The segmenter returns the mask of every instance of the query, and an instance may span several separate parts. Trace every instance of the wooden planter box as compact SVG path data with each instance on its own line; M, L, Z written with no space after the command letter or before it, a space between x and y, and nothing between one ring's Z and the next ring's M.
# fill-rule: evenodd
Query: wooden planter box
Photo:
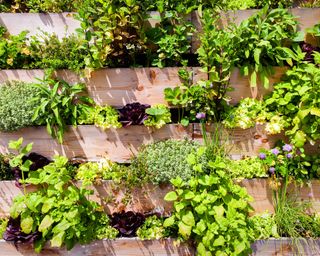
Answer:
M30 256L37 255L41 256L54 255L62 255L77 256L81 255L92 256L139 256L143 255L162 256L196 256L196 251L192 246L185 244L177 245L173 239L154 240L142 241L136 238L119 238L121 239L109 240L99 240L87 245L76 245L72 250L68 251L63 248L51 248L48 244L39 255L35 253L32 245L20 244L15 245L12 243L0 240L0 248L2 255L11 256L19 256L26 255ZM269 256L274 255L289 256L298 255L309 256L320 255L320 240L302 239L295 240L287 238L278 239L258 240L252 244L252 252L251 256Z
M145 185L141 188L136 188L130 189L110 181L102 181L102 183L91 187L95 193L88 198L101 204L104 208L106 213L111 214L122 210L140 212L146 213L159 212L165 215L169 215L172 210L172 203L163 200L164 196L173 188L169 185L156 186L151 184ZM245 187L250 195L254 198L251 204L254 209L254 213L262 213L266 211L273 212L274 210L273 206L272 191L268 184L268 179L253 179L247 180L238 181L239 185ZM312 180L309 186L307 185L300 187L291 186L290 191L289 189L291 195L295 195L302 200L311 200L315 212L320 212L320 180ZM23 193L22 188L17 188L14 183L14 181L0 181L0 217L9 216L10 210L14 197ZM28 191L32 191L36 188L28 186ZM79 181L79 187L81 184Z
M136 238L119 238L121 239L109 240L101 240L93 242L87 245L76 245L72 250L68 251L65 249L57 248L53 248L47 245L39 255L35 253L32 245L24 244L17 244L16 246L12 243L7 242L3 240L0 240L0 245L1 255L10 256L19 256L26 255L31 256L35 255L46 256L55 256L59 255L78 256L82 255L89 256L139 256L143 255L164 256L170 255L171 256L191 256L196 254L194 248L185 244L176 245L175 240L171 239L158 240L142 241Z

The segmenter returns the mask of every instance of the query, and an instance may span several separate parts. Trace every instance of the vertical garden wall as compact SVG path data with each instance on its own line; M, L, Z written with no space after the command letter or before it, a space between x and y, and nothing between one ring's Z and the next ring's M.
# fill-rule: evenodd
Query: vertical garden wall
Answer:
M130 1L126 0L92 1L24 1L0 2L0 109L0 230L4 239L0 241L0 249L6 255L250 255L315 255L320 252L318 240L320 233L319 206L319 146L320 108L319 104L320 66L320 4L315 1L216 1Z

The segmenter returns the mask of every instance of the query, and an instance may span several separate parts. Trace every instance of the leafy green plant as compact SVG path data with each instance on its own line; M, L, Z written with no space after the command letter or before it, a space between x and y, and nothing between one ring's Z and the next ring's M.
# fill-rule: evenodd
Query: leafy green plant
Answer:
M300 2L299 0L299 5L300 7L309 8L316 8L320 7L320 1L318 0L301 0Z
M30 55L26 41L27 31L23 31L18 35L9 35L4 27L1 26L0 31L0 69L8 69L23 68L28 67L28 65L31 60Z
M147 182L149 181L155 184L168 183L170 179L179 176L186 181L193 175L194 171L189 165L186 159L189 154L195 152L198 147L199 147L197 143L189 140L166 140L142 146L137 155L132 161L130 168L136 173L136 177Z
M267 239L271 237L275 238L279 238L278 230L277 225L275 221L275 216L269 213L265 212L265 213L257 215L255 215L250 218L250 222L251 224L254 228L254 236L256 240L261 239Z
M42 32L42 34L36 36L32 36L29 40L29 44L28 50L30 51L30 55L33 59L32 63L30 63L30 68L57 69L70 69L79 72L83 69L85 65L84 60L87 54L85 49L82 48L83 43L79 37L73 34L67 37L64 37L60 40L56 34L50 34L46 32Z
M297 147L301 147L308 141L314 145L315 140L319 139L320 107L318 84L320 83L320 73L319 68L314 64L308 63L303 63L286 72L283 81L274 85L274 91L265 100L267 111L272 112L281 120L285 121L284 128L288 128L286 133Z
M6 230L7 225L8 221L8 219L6 218L1 218L0 221L0 237L2 238L4 233Z
M35 248L36 252L40 252L46 241L50 240L53 247L61 247L64 243L70 250L77 242L84 243L88 243L97 238L115 238L118 232L108 225L108 217L102 212L101 207L96 202L90 201L86 198L93 192L83 188L79 189L72 183L72 177L68 163L68 159L62 156L55 156L53 162L39 170L30 172L28 178L22 180L23 184L27 183L37 186L37 191L23 194L16 197L10 211L10 216L14 219L20 218L20 227L23 233L27 234L37 231L41 232L41 237L35 243ZM19 166L21 170L28 171L31 161L25 161L22 165L22 157L32 149L32 143L22 148L22 138L18 141L10 143L10 147L18 150L19 155L10 162L13 166Z
M192 23L186 21L184 16L175 11L166 11L161 14L161 19L160 26L155 28L154 34L156 35L154 42L157 47L157 52L158 56L154 59L152 64L159 67L172 66L182 65L185 66L188 64L188 60L183 57L189 53L190 46L189 37L193 36L194 29ZM153 32L149 32L150 35Z
M32 120L33 121L40 125L46 124L48 134L49 134L54 138L58 139L59 143L63 143L63 136L66 130L68 124L77 125L78 109L80 105L94 104L92 99L88 97L78 95L85 91L85 85L81 84L69 85L66 81L52 79L47 76L37 84L34 86L39 89L34 99L34 100L41 103L35 110Z
M267 5L262 10L248 19L242 22L237 30L237 41L235 45L238 59L237 66L241 68L242 75L250 76L250 82L251 86L257 86L257 78L259 74L264 87L269 87L269 81L268 76L272 74L273 72L272 66L283 66L285 62L291 66L293 65L293 60L300 60L304 58L304 56L298 48L296 48L297 54L287 47L297 36L297 22L292 15L286 9L279 9L269 10Z
M165 196L165 200L174 202L174 211L171 217L165 220L164 227L176 227L180 239L185 240L192 239L196 242L198 255L249 255L251 243L254 239L249 223L249 219L248 215L251 208L248 202L250 199L245 189L233 183L231 179L226 173L226 165L220 162L218 165L212 162L205 164L200 160L205 152L205 148L201 148L194 154L189 155L188 161L193 167L197 174L186 183L179 177L171 181L176 190L170 192ZM206 168L210 169L210 173L206 175Z
M0 86L0 130L5 131L12 131L17 130L21 128L33 125L34 123L31 119L37 107L40 103L40 100L32 101L33 98L39 93L39 89L33 87L33 85L22 82L14 81L6 83Z
M170 111L166 105L162 104L156 104L151 107L146 109L146 113L148 114L148 118L144 121L144 125L147 126L155 127L155 128L159 129L165 125L166 124L171 122L171 115Z
M235 107L231 108L226 115L226 118L222 121L223 125L227 128L238 128L247 129L253 127L258 123L264 123L269 115L265 110L263 102L252 98L246 98L241 100L240 100L239 104Z
M75 179L82 181L82 185L85 187L94 183L99 183L102 179L107 180L111 180L117 183L129 181L131 176L129 169L124 166L114 163L107 159L104 159L98 162L88 162L80 165L76 172Z
M246 179L259 178L268 177L267 171L264 166L261 162L257 157L250 157L245 159L237 160L232 160L226 159L227 171L227 172L232 179Z
M27 0L25 4L27 8L28 8L30 12L46 12L50 13L51 12L55 13L66 12L71 12L76 10L76 8L80 2L79 0L53 0L55 1L49 0Z
M311 206L310 202L304 201L305 202L299 201L295 198L295 191L291 191L288 186L293 181L292 176L296 176L296 158L300 159L301 153L289 144L284 144L282 148L276 147L269 151L266 151L260 154L262 161L268 169L271 176L270 185L273 192L273 196L275 211L275 220L278 230L279 236L286 236L294 238L298 238L302 236L313 237L317 237L319 234L319 223L314 221L314 217L307 213Z
M287 8L292 7L295 1L293 0L256 0L256 7L261 8L262 8L267 5L271 7L269 8L276 8L280 7Z
M85 106L80 106L79 111L79 115L76 121L80 124L94 124L98 127L102 128L103 130L111 128L121 128L122 124L118 121L119 117L119 115L118 111L111 106L105 105L107 106L101 106L97 105L93 106L89 106L83 105Z
M141 2L134 0L118 0L114 1L110 0L105 1L95 0L84 0L78 11L77 17L81 23L81 27L77 30L79 34L85 41L84 47L88 49L89 53L84 60L87 68L99 68L105 66L128 66L134 64L136 57L146 49L146 42L144 30L144 20L147 16L145 9L141 7Z
M146 219L142 226L139 227L136 233L140 240L149 240L160 239L164 238L168 236L168 231L164 228L163 223L163 219L159 218L155 215L154 215L147 218Z

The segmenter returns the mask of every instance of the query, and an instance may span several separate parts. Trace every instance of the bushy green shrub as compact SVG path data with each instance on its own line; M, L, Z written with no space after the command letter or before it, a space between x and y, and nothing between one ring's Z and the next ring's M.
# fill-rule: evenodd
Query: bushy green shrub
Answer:
M13 131L23 127L29 126L33 125L32 118L34 111L41 101L31 101L39 91L38 89L34 88L32 84L26 84L28 83L13 81L15 82L7 82L6 84L0 85L0 131Z
M52 12L56 13L65 12L75 11L77 6L79 2L78 0L27 0L25 4L27 8L29 8L30 13L31 12Z
M172 178L181 177L185 181L189 180L193 176L193 171L192 167L188 165L187 159L188 155L195 152L199 145L195 142L187 140L166 140L143 146L133 161L131 166L137 174L141 179L145 179L155 184L168 183Z
M56 34L50 34L46 32L41 33L43 34L37 36L33 36L30 41L30 48L29 46L30 54L33 59L32 65L29 66L32 68L42 68L65 69L70 69L79 72L84 66L84 60L86 51L81 47L83 43L80 38L73 34L67 37L64 37L60 40Z
M250 157L252 158L248 158L236 161L232 160L226 160L227 162L227 170L230 175L231 178L236 179L248 179L257 178L268 177L267 172L262 162L256 157Z

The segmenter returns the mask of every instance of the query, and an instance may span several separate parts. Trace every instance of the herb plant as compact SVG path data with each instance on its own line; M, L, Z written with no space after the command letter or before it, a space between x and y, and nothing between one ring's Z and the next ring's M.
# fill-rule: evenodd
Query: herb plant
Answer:
M269 10L267 5L262 10L248 19L242 22L237 30L237 37L236 48L238 60L237 66L240 67L243 74L250 77L250 82L251 86L257 86L257 78L259 74L264 87L269 87L269 81L268 76L273 73L272 66L283 66L285 62L291 66L293 65L293 60L297 60L298 56L286 46L297 37L297 23L292 15L286 9L279 9Z
M11 218L16 221L20 218L20 228L22 233L27 235L36 232L41 232L39 236L35 239L35 248L36 252L40 252L46 241L50 240L52 247L61 247L64 243L69 250L78 242L83 243L88 243L97 238L113 238L117 235L117 231L108 226L108 217L102 212L101 207L96 203L86 198L93 192L83 188L79 189L73 184L70 169L67 158L60 156L55 156L54 161L41 169L29 172L27 180L23 178L22 182L37 185L37 191L24 194L16 197L10 211ZM13 166L17 166L24 171L28 171L32 162L29 160L22 163L22 157L32 149L32 143L21 149L22 139L18 141L10 143L10 146L19 150L19 155L10 162Z
M32 120L33 121L40 125L46 124L48 134L49 134L54 138L58 139L59 143L63 143L63 136L66 130L68 124L77 125L78 109L80 105L92 104L93 100L88 97L78 95L86 90L84 84L80 84L70 85L66 82L61 80L56 80L46 77L34 86L38 89L38 91L34 99L35 101L40 102L39 106L36 108Z
M196 142L185 140L166 140L142 146L137 155L132 161L130 168L136 173L136 177L142 180L149 181L155 184L168 183L173 178L180 176L185 181L189 180L192 176L194 172L192 168L188 163L186 159L189 154L195 152L199 146Z
M278 83L274 86L274 90L271 95L267 97L266 102L267 111L272 112L285 122L285 128L289 128L286 132L295 146L302 147L308 141L313 144L319 137L320 107L318 97L319 92L318 87L320 80L320 73L319 69L316 65L304 63L295 67L287 72L282 82Z
M70 12L75 11L77 6L80 2L79 0L54 0L56 1L48 0L26 0L25 3L26 7L28 8L30 12L45 12L49 13L54 12L52 13Z
M12 172L9 164L6 156L1 154L0 155L0 180L12 180L13 176L13 172Z
M254 236L256 240L261 239L269 239L270 237L275 238L279 238L278 230L274 215L266 212L265 213L257 215L252 216L250 219L250 223L253 225L254 229Z
M7 83L0 86L0 130L5 131L12 131L17 130L24 127L30 126L36 124L32 120L32 116L40 102L40 100L31 101L40 91L39 89L33 87L33 85L22 82L13 81Z
M41 35L33 36L29 40L29 44L28 50L30 53L30 55L33 59L29 66L31 68L54 69L68 69L73 70L78 72L85 67L84 59L86 55L86 50L82 48L83 43L80 38L73 34L67 37L64 37L60 40L56 34L50 34L43 31Z
M155 215L145 218L145 222L138 229L136 233L140 240L148 240L161 239L167 237L168 237L168 231L164 228L163 223L164 222L163 218L159 218Z
M159 129L165 125L166 124L171 122L171 115L170 111L166 105L162 104L156 104L151 107L146 109L146 113L148 114L148 118L143 122L145 126L150 126Z
M172 180L175 190L170 192L165 196L165 200L174 202L174 211L171 217L165 220L164 227L176 227L180 239L185 240L192 239L196 242L198 255L249 255L251 242L255 239L252 234L252 228L248 225L249 221L248 215L251 208L248 202L250 199L245 189L233 183L231 179L226 173L226 165L221 164L217 165L212 162L205 164L200 160L202 155L205 153L205 148L201 148L194 154L189 155L188 160L196 172L196 176L185 182L179 177ZM206 174L205 168L209 168L210 173Z

